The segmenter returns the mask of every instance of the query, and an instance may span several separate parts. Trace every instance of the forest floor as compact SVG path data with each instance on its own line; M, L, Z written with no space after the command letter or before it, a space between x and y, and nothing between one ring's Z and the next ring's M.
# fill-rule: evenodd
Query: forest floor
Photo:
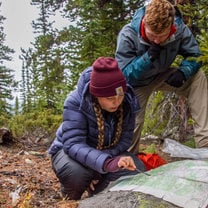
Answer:
M62 198L60 191L59 183L53 171L52 172L50 157L47 153L48 145L40 144L36 144L24 141L24 142L13 143L5 144L0 145L0 208L34 208L38 207L45 208L74 208L78 207L79 201L68 201ZM156 148L156 152L164 159L168 162L175 161L179 159L169 157L169 154L162 152L162 146L158 140L146 141L143 140L141 143L143 149L149 146L153 143Z

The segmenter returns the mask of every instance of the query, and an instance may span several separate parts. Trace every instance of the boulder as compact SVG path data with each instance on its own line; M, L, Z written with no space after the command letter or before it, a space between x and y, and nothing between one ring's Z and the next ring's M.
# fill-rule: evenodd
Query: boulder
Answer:
M7 128L3 127L1 128L0 129L0 144L8 143L12 141L13 141L13 137L11 131Z
M78 208L92 208L90 207L97 208L139 208L137 207L146 208L151 208L149 207L159 208L163 207L168 208L178 208L178 206L172 204L160 198L155 197L151 195L144 194L139 192L127 191L114 191L110 192L103 192L92 197L81 200L78 206Z

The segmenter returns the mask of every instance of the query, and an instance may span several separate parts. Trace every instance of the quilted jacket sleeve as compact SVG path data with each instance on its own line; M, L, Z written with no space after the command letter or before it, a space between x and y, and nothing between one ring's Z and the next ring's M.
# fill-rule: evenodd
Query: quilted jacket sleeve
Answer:
M63 131L62 140L64 150L69 156L78 161L82 164L95 170L102 173L103 171L103 166L104 162L110 155L101 151L96 149L97 148L92 147L87 144L87 138L89 134L88 129L88 121L86 117L79 109L76 105L76 99L79 99L74 97L72 100L75 100L75 102L74 103L70 101L70 99L65 102L64 113L63 111L63 116L62 133Z

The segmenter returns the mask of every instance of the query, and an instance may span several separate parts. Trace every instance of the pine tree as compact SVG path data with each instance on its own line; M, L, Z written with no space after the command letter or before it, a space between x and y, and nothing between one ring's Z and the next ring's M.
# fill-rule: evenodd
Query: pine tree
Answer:
M10 114L12 113L12 109L11 102L13 100L12 91L17 84L14 80L14 74L13 70L9 69L5 64L6 61L11 61L11 54L14 53L14 50L10 49L9 47L5 45L5 38L6 36L3 31L4 31L3 22L5 19L6 18L1 15L0 16L0 61L0 114L3 115ZM0 2L0 6L1 8L1 4Z
M35 40L33 44L33 48L29 48L29 50L22 50L22 54L21 58L23 62L22 77L22 96L24 97L23 108L26 112L36 109L46 109L51 108L58 112L62 111L62 105L67 93L70 91L70 84L68 68L66 61L68 54L64 46L66 41L66 37L68 34L63 31L60 33L55 29L53 27L53 22L50 22L50 16L56 14L46 6L48 5L47 1L37 0L33 0L31 5L37 6L40 10L39 18L32 23L33 28L36 35Z
M83 0L79 1L71 0L73 1L61 0L50 0L50 7L54 10L58 9L62 11L63 16L74 24L69 27L64 29L67 30L70 35L68 42L65 47L66 50L72 51L69 56L70 60L70 75L75 85L80 74L84 69L92 64L94 60L100 56L110 56L114 57L116 46L116 41L118 33L123 25L132 18L132 16L138 7L144 4L144 1L123 1L117 0L113 1L99 0Z

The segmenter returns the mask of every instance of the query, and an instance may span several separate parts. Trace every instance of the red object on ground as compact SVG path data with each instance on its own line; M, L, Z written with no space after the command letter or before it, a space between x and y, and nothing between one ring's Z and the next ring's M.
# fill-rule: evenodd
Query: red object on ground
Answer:
M141 160L142 160L147 170L148 172L148 170L156 168L162 165L167 164L167 161L162 158L157 154L153 153L154 154L148 153L140 153L136 156Z

